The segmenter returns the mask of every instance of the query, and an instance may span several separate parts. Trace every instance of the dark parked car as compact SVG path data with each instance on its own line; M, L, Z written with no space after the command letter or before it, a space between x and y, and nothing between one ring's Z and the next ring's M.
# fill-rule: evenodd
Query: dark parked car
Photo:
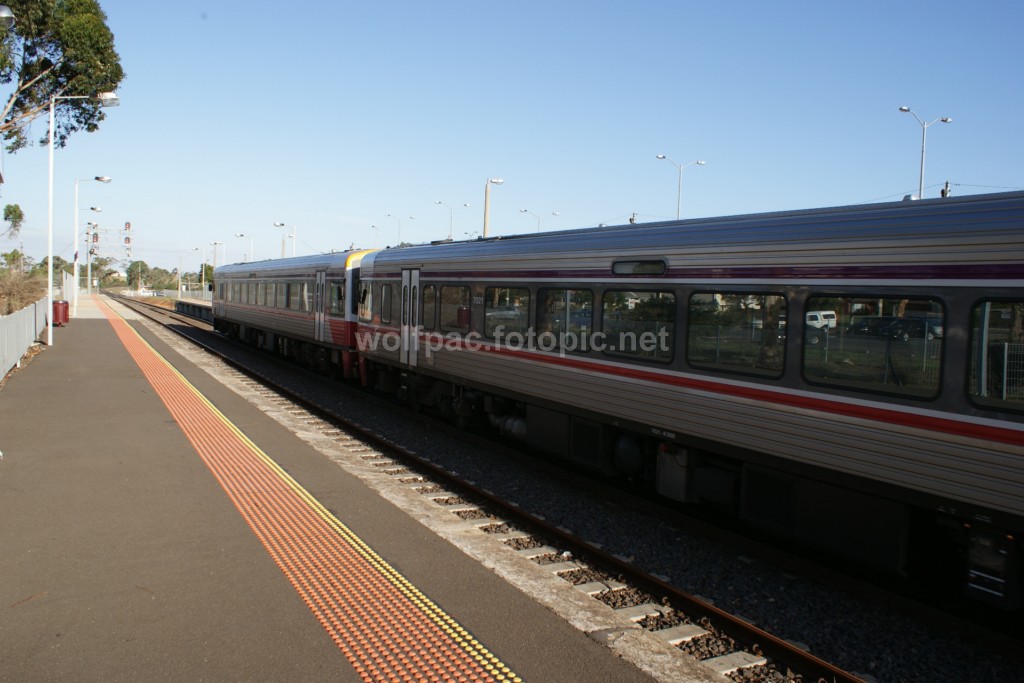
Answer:
M879 336L898 341L908 341L912 339L924 339L931 340L942 336L942 325L924 318L898 318L879 330Z
M847 334L878 336L884 328L899 319L894 316L862 316L854 318L847 330Z

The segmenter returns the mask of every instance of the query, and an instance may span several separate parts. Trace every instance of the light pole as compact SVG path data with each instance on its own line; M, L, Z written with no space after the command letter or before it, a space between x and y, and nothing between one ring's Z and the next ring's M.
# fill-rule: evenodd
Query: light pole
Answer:
M295 242L296 226L289 226L282 222L275 222L273 226L281 228L291 228L291 233L290 237L292 240L292 256L295 257ZM281 257L285 258L285 243L287 234L282 236L282 242Z
M500 178L491 178L486 182L485 187L484 207L483 230L482 237L488 238L489 220L490 188L492 184L497 185L503 184L504 180Z
M908 106L903 106L899 107L899 112L911 113L921 126L922 130L921 157L920 163L919 188L918 199L923 199L925 161L926 139L927 128L937 122L948 123L952 123L952 118L946 117L941 117L927 123L923 121Z
M541 229L541 217L529 210L524 208L519 210L520 213L525 213L529 214L535 218L537 222L537 232L539 233ZM551 211L551 215L558 216L559 212L555 211Z
M94 96L73 96L51 95L49 106L49 117L48 154L49 158L48 181L48 258L47 273L48 277L47 316L47 345L52 347L53 315L53 206L55 116L56 100L61 99L92 99ZM99 99L101 107L116 106L120 103L118 97L113 92L105 92L95 96Z
M449 228L447 240L452 241L453 221L453 209L448 205L443 202L439 201L435 201L435 204L443 206L449 210L450 218Z
M79 251L77 247L78 231L79 195L79 183L83 181L96 181L104 183L110 183L112 179L108 176L96 176L92 178L76 179L75 184L75 193L73 223L73 244L74 252L72 278L74 284L72 310L71 317L77 317L78 292L79 288L78 281L78 271ZM97 207L91 207L90 210L97 211Z
M248 257L248 261L254 260L252 252L253 250L253 239L250 235L250 248ZM235 237L244 238L247 236L241 233L235 233ZM244 255L243 257L243 262L247 261Z
M215 241L210 243L213 248L213 262L212 264L215 272L217 265L217 247L224 243L219 241Z
M180 253L179 256L179 266L177 272L177 296L176 298L180 300L182 297L182 290L181 286L182 282L182 273L184 253Z
M677 204L677 210L676 219L679 220L681 213L681 194L682 172L684 168L693 165L705 165L707 161L701 160L693 161L683 164L678 164L664 154L659 154L655 157L660 160L667 160L678 168Z

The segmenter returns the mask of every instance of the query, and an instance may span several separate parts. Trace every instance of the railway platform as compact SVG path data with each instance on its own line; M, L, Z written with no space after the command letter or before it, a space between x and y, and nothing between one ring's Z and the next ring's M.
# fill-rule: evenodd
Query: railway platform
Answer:
M15 373L0 392L0 681L528 681L549 682L594 681L639 682L659 679L534 601L424 527L171 348L123 308L96 296L80 298L76 318L54 332L54 343ZM710 680L695 667L693 680Z

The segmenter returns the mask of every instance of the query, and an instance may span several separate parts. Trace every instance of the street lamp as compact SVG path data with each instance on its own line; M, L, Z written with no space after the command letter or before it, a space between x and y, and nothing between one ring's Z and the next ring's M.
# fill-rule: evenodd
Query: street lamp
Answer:
M296 226L289 226L282 222L275 222L274 227L286 228L291 227L291 233L290 237L292 240L292 256L295 257L295 242ZM282 242L281 257L285 258L285 243L287 234L282 236Z
M250 248L248 257L248 261L254 260L252 250L253 252L253 238L250 234L249 238L250 240ZM247 236L241 233L235 233L235 237L244 238ZM246 262L246 259L243 255L243 262Z
M527 209L520 209L519 212L529 214L535 218L537 222L537 232L539 233L541 229L541 217L531 211ZM555 216L559 216L559 211L552 211L551 215Z
M490 178L485 185L484 210L483 231L482 235L484 238L488 238L489 218L490 188L492 184L497 185L503 184L504 180L500 178Z
M53 202L55 115L56 100L61 99L92 99L94 96L73 96L51 95L49 109L48 153L49 159L48 184L48 258L47 273L48 277L47 316L47 345L52 347L53 315ZM95 96L99 101L101 107L115 106L119 105L119 98L113 92L104 92Z
M681 213L681 192L682 172L684 168L693 165L705 165L707 161L700 160L689 162L681 165L673 161L673 160L662 154L659 154L655 157L660 160L667 160L678 168L677 206L677 210L676 219L679 220Z
M215 241L210 243L213 248L213 262L212 264L215 272L217 265L217 247L224 243L219 241Z
M926 138L927 128L931 125L937 122L948 123L952 123L952 118L946 117L941 117L927 123L923 121L908 106L900 106L899 111L905 113L911 113L921 126L922 130L921 156L920 167L918 199L923 199L924 179L925 160Z
M112 179L108 176L96 176L92 178L75 179L75 187L73 239L72 245L74 249L73 268L73 292L72 317L77 316L78 293L79 288L78 281L78 271L79 251L77 247L78 231L79 195L79 183L83 181L96 181L104 183L110 183ZM96 211L98 207L91 207L91 210ZM0 14L2 14L2 9L0 9Z
M450 218L449 228L447 240L452 240L453 222L453 209L448 205L443 202L439 201L433 202L438 205L442 205L449 210Z
M5 5L0 5L0 26L6 29L12 28L16 22L15 16L10 8Z
M183 260L186 254L182 252L179 256L179 266L177 272L177 293L176 298L180 300L182 297L182 276Z
M519 210L520 213L525 213L529 214L535 218L537 222L537 232L540 232L541 221L540 217L535 214L527 209L524 208Z

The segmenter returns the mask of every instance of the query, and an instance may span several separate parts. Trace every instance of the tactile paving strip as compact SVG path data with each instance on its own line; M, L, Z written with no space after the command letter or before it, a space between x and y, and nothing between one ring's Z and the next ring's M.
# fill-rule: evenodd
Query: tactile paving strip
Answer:
M104 312L120 339L209 469L292 585L364 681L520 681L514 673L350 531L240 431L115 312L105 306Z

